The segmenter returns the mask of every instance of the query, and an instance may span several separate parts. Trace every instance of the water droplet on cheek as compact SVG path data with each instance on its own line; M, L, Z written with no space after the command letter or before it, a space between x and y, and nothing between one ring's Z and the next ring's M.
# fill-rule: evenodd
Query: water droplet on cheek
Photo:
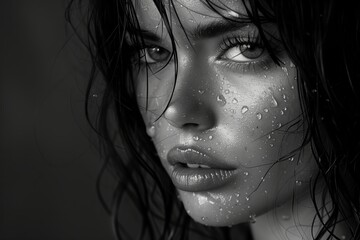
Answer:
M249 109L247 106L243 106L241 110L242 115L243 114L246 113Z
M271 100L270 101L271 107L277 107L278 106L278 102L277 101L274 97L275 96L271 96Z
M262 118L262 114L261 113L257 113L256 116L258 120L261 120Z
M227 102L226 101L225 97L222 95L218 95L216 99L219 105L221 106L225 106Z

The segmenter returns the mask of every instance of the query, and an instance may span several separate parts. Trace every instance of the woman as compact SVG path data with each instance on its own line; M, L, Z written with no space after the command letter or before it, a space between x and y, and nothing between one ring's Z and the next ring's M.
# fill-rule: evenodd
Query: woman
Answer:
M185 239L190 233L202 235L205 239L238 238L250 228L251 233L243 235L244 239L359 239L359 178L358 174L359 144L359 49L359 4L347 5L334 1L265 1L257 0L151 1L94 1L90 3L89 27L90 37L89 46L94 62L94 69L99 69L105 79L98 128L105 143L104 147L108 161L119 178L111 212L114 217L114 227L118 238L128 238L126 231L119 222L119 209L123 196L130 196L143 218L140 239Z

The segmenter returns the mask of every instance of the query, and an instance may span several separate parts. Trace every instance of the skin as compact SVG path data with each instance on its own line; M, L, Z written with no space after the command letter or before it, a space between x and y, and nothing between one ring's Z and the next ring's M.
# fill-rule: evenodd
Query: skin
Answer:
M169 150L177 146L194 146L213 156L218 160L235 167L237 172L235 180L219 188L202 192L190 192L179 190L179 195L188 213L195 221L212 226L226 226L246 222L253 222L253 232L259 232L254 239L276 239L278 235L287 236L291 239L300 239L304 236L310 237L309 230L288 229L297 224L310 225L314 212L309 196L309 183L318 171L309 146L302 147L304 128L296 82L296 69L285 52L281 51L278 55L283 64L279 66L272 62L266 50L253 59L243 56L236 47L221 52L222 40L238 36L246 39L257 34L257 30L251 23L219 36L194 39L192 33L200 26L222 21L221 17L209 9L199 1L176 1L175 6L185 31L180 26L179 19L173 18L172 31L177 42L178 64L178 74L174 92L172 96L175 69L172 61L164 67L166 61L159 55L149 55L150 48L143 51L149 64L147 89L145 64L135 71L135 83L139 108L165 170L171 175L171 168L166 156ZM161 17L151 0L134 2L140 25L143 29L160 37L162 41L152 41L145 38L146 45L157 46L170 52L172 48L169 37L161 21ZM219 11L230 17L246 11L239 1L222 1L229 9ZM269 25L264 28L276 36L276 26ZM297 212L292 212L292 206L296 206ZM162 60L155 61L154 56ZM277 47L282 48L277 41ZM148 106L146 111L146 99Z

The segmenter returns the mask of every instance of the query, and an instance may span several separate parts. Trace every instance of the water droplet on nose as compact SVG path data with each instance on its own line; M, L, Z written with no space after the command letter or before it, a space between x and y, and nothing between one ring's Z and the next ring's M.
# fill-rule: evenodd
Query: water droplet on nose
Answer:
M149 137L154 137L155 135L155 127L156 126L152 125L151 126L147 128L147 133Z
M218 95L217 98L217 102L218 102L220 106L225 106L226 104L226 100L224 96L222 95Z
M248 217L250 218L250 223L256 223L256 214L252 214Z
M295 182L297 186L301 186L302 185L302 181L298 180L295 181Z
M257 113L256 116L258 120L261 120L262 118L262 114L261 113Z
M277 100L273 97L275 96L271 96L271 101L270 99L271 107L277 107L278 105Z
M243 106L241 110L241 111L243 114L247 112L249 109L247 106Z
M232 101L233 104L237 104L238 102L238 101L235 97Z

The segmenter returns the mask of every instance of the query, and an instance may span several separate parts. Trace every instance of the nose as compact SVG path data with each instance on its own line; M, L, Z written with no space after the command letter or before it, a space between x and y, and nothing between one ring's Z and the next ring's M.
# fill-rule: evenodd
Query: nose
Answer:
M191 96L187 95L183 95L177 91L177 98L171 101L169 105L164 114L165 119L173 126L180 129L187 130L204 131L215 127L216 123L216 117L215 110L212 106L208 99L202 99L196 96L195 94Z

